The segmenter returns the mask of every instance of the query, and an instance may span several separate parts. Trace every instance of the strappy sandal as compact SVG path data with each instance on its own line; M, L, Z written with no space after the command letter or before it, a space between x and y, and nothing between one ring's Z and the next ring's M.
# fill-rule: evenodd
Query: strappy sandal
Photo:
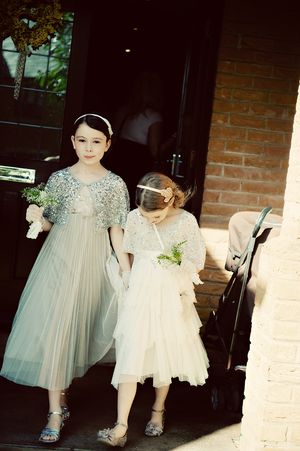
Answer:
M60 415L62 419L59 429L48 427L47 426L42 429L39 439L39 441L45 444L52 444L58 442L60 439L60 433L64 425L64 418L62 413L60 412L52 411L54 412L49 412L47 417L49 421L51 415ZM46 437L50 437L49 436L54 438L52 439L46 439Z
M161 410L158 410L152 409L152 412L161 413L162 415L162 424L161 426L155 423L150 420L147 424L144 432L146 436L153 437L157 437L163 434L164 430L165 418L165 409Z
M126 430L125 434L123 436L119 437L115 437L115 435L113 429L115 428L109 428L101 430L98 431L97 436L97 441L98 441L112 447L124 447L127 441L127 432L128 426L122 423L115 423L114 427L118 425L122 426L127 429Z

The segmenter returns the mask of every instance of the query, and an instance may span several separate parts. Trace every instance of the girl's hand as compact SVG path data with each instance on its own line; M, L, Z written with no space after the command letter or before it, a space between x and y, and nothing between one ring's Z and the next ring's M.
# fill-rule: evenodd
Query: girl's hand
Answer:
M123 271L122 274L122 278L123 284L126 290L127 288L128 290L129 284L131 271Z
M26 219L29 223L36 222L43 222L43 212L44 208L43 207L39 207L36 205L30 204L26 211Z

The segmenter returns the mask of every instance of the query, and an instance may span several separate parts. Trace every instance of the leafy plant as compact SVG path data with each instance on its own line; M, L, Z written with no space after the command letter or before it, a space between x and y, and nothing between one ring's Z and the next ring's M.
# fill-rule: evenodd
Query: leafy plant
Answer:
M180 265L182 261L182 246L188 241L184 240L186 241L179 242L179 243L172 246L171 249L170 254L159 254L157 258L159 263L168 262L172 264Z
M27 187L22 190L21 189L22 197L23 197L27 198L26 199L30 204L34 204L40 207L55 206L58 202L56 198L45 190L45 185L46 184L42 183L34 187Z

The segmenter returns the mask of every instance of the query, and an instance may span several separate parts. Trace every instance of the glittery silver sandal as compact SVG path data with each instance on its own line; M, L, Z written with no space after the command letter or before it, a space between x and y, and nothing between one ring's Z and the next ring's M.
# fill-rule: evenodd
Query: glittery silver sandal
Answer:
M160 413L162 414L162 425L160 426L150 420L147 424L144 432L146 436L153 437L157 437L163 434L164 430L165 418L165 409L161 410L158 410L152 409L153 412Z
M128 426L122 423L115 423L114 427L118 425L122 426L127 429L126 430L125 434L123 436L119 437L115 437L113 430L115 428L109 428L101 430L98 431L97 436L97 441L98 441L112 447L124 447L127 441L127 432Z

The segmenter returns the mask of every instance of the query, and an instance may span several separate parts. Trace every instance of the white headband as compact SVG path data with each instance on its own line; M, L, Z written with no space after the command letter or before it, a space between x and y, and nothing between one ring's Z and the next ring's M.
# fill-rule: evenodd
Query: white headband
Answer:
M163 189L159 189L144 185L137 185L138 188L144 189L159 193L160 194L164 197L164 202L166 203L170 201L173 196L173 191L171 187L170 187Z
M75 120L74 125L75 125L78 120L86 116L94 116L99 118L105 122L108 128L108 130L110 137L111 137L113 133L111 125L109 121L105 118L97 114L92 113L88 113L79 117Z

